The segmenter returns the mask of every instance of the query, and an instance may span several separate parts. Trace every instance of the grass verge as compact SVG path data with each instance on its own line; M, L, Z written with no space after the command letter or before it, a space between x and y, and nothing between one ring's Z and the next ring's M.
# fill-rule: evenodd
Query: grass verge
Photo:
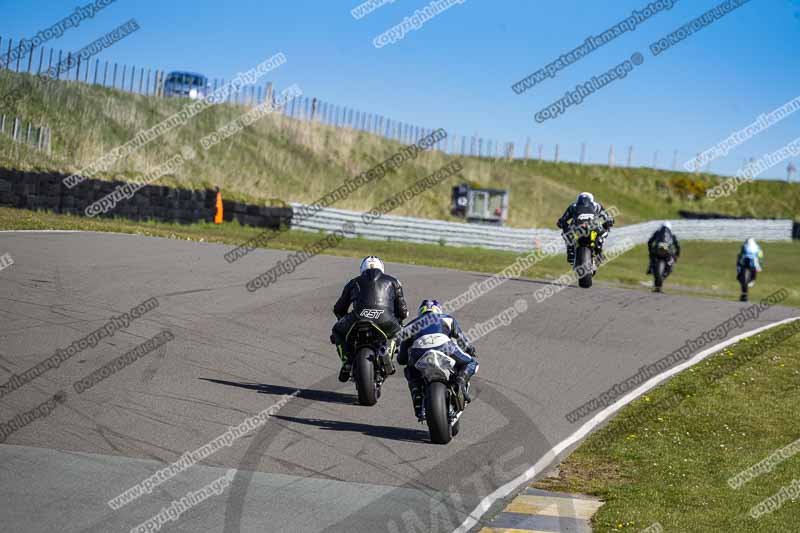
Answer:
M0 229L64 229L138 234L178 239L239 245L261 233L262 229L242 226L237 223L185 225L155 222L137 222L124 219L99 219L0 207ZM357 258L379 254L385 261L490 273L496 273L514 262L518 254L477 248L429 245L392 241L382 241L357 238L344 240L338 247L326 250L326 254ZM740 243L728 242L685 242L682 246L682 256L672 276L666 282L664 291L727 299L738 299L739 287L735 277L735 259ZM796 282L796 263L800 249L799 242L763 243L766 268L752 292L753 300L786 287L790 294L782 305L800 306L800 290ZM646 290L652 279L644 274L647 266L646 246L638 246L602 267L595 278L598 283ZM563 256L544 258L522 275L536 279L551 280L571 271ZM269 244L272 249L298 250L322 238L321 234L299 231L285 231L276 236ZM253 261L252 257L245 257L239 261Z
M344 180L374 166L402 147L398 142L345 127L298 121L276 113L269 115L207 151L200 149L199 139L241 116L247 108L223 103L210 108L113 165L101 178L131 181L189 146L196 148L197 157L185 163L175 174L161 178L158 184L203 189L219 184L225 198L255 203L282 201L312 202L340 185ZM612 168L607 166L539 161L511 161L490 157L458 156L465 170L396 209L395 214L453 221L450 211L450 187L464 181L480 186L507 189L510 194L509 225L516 227L551 227L580 190L590 190L605 205L620 209L619 225L664 218L678 218L678 210L709 211L741 216L791 218L800 212L800 184L761 180L742 185L735 194L711 201L704 192L721 181L720 176L644 168ZM187 106L187 100L147 97L80 83L60 81L0 70L0 95L16 95L10 99L0 98L0 114L50 126L53 137L52 157L0 138L0 165L15 169L72 172L80 170L135 136L140 131L154 126ZM391 171L384 178L336 203L336 207L365 211L454 160L456 156L427 152ZM456 140L447 139L450 148Z
M639 531L658 521L666 531L695 532L772 532L795 531L800 523L800 499L786 502L778 509L757 519L749 515L751 509L800 477L800 456L789 457L767 472L735 489L728 484L729 479L800 438L800 426L797 422L797 405L800 400L800 322L794 322L741 341L678 375L625 408L607 425L593 434L562 463L558 477L537 482L537 488L591 494L602 498L606 503L593 518L594 531Z

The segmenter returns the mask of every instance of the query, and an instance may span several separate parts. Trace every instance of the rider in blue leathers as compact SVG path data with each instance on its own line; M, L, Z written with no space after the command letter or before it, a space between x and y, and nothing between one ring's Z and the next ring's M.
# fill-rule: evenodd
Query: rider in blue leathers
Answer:
M752 278L749 282L750 288L754 285L758 272L762 272L763 251L753 238L748 238L743 244L737 257L737 280L743 283L741 279L742 271L746 261L751 261L754 268L752 272ZM740 299L742 301L747 301L747 295L744 291L744 286Z
M406 365L404 374L408 382L416 417L421 421L426 420L423 402L423 378L414 365L428 350L435 349L448 355L455 360L456 379L467 403L471 401L469 393L469 380L477 372L479 365L475 355L475 349L464 334L455 318L443 313L439 302L435 300L423 300L419 307L419 316L406 325L398 337L402 339L397 360L399 364Z

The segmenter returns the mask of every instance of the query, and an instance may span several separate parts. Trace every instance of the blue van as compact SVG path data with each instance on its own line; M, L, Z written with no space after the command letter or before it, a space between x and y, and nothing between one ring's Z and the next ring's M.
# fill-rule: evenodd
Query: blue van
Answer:
M164 89L163 93L165 97L187 97L191 99L200 99L205 98L208 94L208 80L204 75L190 72L172 71L166 77L164 83Z

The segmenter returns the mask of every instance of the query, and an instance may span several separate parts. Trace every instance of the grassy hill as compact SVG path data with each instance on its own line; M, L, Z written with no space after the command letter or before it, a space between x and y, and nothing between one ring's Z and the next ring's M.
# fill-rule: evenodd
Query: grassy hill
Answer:
M242 107L226 104L207 109L187 123L120 162L104 177L131 179L164 162L189 144L200 154L173 176L163 177L160 183L193 188L220 186L226 198L271 204L274 200L312 202L348 178L385 159L400 147L398 143L355 130L301 122L277 114L268 116L205 153L200 149L199 139L246 112ZM678 209L718 212L742 216L793 218L800 212L800 184L761 181L742 186L735 195L709 202L702 192L720 181L718 175L699 175L642 168L618 168L567 163L509 161L463 156L464 171L396 210L398 214L453 220L449 213L450 187L464 180L484 186L510 189L510 226L551 226L580 190L591 190L602 203L619 207L621 225L659 218L677 218ZM181 109L186 100L162 100L79 83L47 80L0 70L0 96L14 94L15 98L0 98L0 113L51 126L53 149L51 157L12 142L0 135L0 165L16 168L74 172ZM377 186L362 188L335 206L355 210L366 210L457 157L428 152L384 177Z

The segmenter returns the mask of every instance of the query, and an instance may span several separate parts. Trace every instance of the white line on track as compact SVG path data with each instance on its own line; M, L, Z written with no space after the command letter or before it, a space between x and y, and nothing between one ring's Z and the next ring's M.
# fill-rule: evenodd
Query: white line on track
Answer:
M645 393L681 371L700 362L709 356L730 345L769 329L798 320L800 316L775 322L735 336L700 352L688 360L652 378L598 413L568 437L560 442L544 455L532 466L513 480L503 485L484 498L463 523L453 533L465 533L469 531L497 500L506 497L523 484L527 482L550 466L561 453L578 442L594 429L613 415L622 408Z

